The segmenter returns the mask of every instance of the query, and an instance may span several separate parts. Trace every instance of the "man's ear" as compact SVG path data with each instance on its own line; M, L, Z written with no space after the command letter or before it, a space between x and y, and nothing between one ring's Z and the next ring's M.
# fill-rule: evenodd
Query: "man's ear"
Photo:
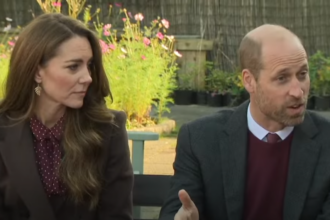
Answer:
M251 70L245 69L243 69L242 74L242 76L243 84L245 88L250 94L255 92L256 84L256 80L254 76L250 71Z

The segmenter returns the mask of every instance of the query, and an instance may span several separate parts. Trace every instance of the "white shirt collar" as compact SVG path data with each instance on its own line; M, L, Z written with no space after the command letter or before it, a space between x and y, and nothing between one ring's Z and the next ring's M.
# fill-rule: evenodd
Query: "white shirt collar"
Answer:
M256 137L261 140L263 140L266 136L269 133L273 133L268 131L258 124L253 118L250 111L250 104L249 104L247 113L247 117L248 127L251 133ZM286 127L282 130L275 132L275 133L279 135L279 137L283 140L287 138L290 135L294 128L293 126L288 126L290 127Z

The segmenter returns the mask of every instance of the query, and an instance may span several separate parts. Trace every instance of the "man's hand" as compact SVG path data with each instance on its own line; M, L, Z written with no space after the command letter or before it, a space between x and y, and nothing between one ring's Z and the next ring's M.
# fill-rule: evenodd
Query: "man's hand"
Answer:
M190 198L190 197L186 191L184 190L180 190L179 193L179 198L182 204L181 208L179 210L176 214L174 218L174 220L199 220L199 214L197 208L194 203Z

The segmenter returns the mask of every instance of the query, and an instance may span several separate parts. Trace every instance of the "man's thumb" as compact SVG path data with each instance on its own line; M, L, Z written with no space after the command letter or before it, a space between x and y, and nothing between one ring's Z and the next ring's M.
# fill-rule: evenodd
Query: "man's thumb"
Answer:
M193 208L194 205L188 193L184 190L180 190L179 193L179 198L181 202L184 209L189 209Z

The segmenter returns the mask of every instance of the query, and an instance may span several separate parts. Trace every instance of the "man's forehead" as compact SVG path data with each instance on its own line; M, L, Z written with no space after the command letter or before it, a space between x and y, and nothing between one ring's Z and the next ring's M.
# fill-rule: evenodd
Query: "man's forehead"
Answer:
M305 57L307 60L307 55L305 50L303 46L300 42L298 38L293 38L289 40L277 40L265 42L262 45L261 52L262 50L262 57L263 59L279 57L283 56L284 57L289 57L293 56Z

